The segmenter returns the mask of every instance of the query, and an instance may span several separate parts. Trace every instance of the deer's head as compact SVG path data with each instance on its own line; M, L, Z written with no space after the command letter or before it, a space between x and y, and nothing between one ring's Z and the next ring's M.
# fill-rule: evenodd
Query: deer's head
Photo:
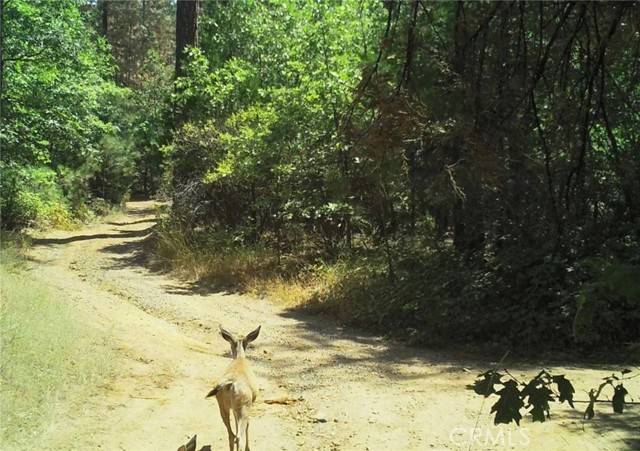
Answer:
M249 344L257 338L259 334L261 326L259 326L254 330L245 336L241 337L238 337L228 331L221 326L220 327L220 332L223 338L229 343L231 347L231 351L234 359L240 357L245 357L245 352Z

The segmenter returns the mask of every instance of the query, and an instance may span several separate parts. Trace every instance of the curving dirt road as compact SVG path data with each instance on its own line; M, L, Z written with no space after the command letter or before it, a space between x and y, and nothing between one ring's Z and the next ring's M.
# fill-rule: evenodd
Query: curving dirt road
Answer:
M332 322L283 309L266 301L228 293L212 293L146 267L142 242L154 225L154 210L152 202L130 202L127 213L117 219L71 232L52 232L35 239L31 255L35 276L56 287L76 308L78 318L108 332L116 360L116 375L68 417L59 419L50 429L51 438L41 449L174 450L197 432L199 448L209 444L213 451L227 449L226 433L214 400L204 398L212 381L229 361L228 345L217 333L218 324L243 334L261 323L262 331L249 355L259 382L262 399L289 399L289 404L256 404L251 425L251 445L254 450L421 450L455 449L618 450L640 446L640 406L630 406L623 417L610 414L608 406L602 406L600 420L583 426L581 420L582 403L575 412L564 405L552 405L552 421L539 425L524 419L520 426L493 427L489 412L493 399L485 401L463 387L493 363L440 350L417 350L339 328ZM596 385L612 368L564 367L560 370L571 378L577 391L576 398L586 399L585 390ZM534 374L546 362L506 363L514 375ZM628 384L628 392L640 399L639 377ZM475 428L475 440L470 439Z

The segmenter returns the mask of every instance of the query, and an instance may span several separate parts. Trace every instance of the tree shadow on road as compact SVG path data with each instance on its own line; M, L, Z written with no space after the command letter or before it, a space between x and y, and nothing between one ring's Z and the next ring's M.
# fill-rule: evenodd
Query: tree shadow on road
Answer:
M151 222L155 223L157 220L153 218L145 218L147 219L135 220L137 221L123 222L107 222L105 223L109 225L120 226L134 225L138 224Z
M451 344L435 344L430 347L424 346L419 347L407 345L358 328L351 325L345 327L334 318L315 312L311 312L302 306L280 310L278 314L283 318L294 320L295 333L306 345L308 350L318 347L331 351L332 361L326 362L346 367L368 365L379 369L386 368L386 376L395 377L411 377L406 375L401 376L392 365L431 364L445 365L444 371L455 373L470 373L474 376L494 366L507 349L496 346L483 348ZM151 257L154 240L153 226L138 232L121 232L107 237L142 237L103 247L100 252L113 254L112 263L105 269L120 269L130 267L137 267L154 274L161 274L169 272L165 266ZM191 281L180 281L176 278L174 283L167 283L162 287L169 295L188 296L196 295L204 297L211 295L246 294L232 285L215 283L206 279ZM552 359L542 356L538 358L517 358L518 368L538 372L541 367L549 366L558 360L557 356ZM345 356L336 343L342 340L346 340L363 345L365 352L356 356ZM579 362L579 368L603 369L601 365L590 365ZM572 361L562 358L561 365L570 366ZM313 369L299 368L300 371L312 371ZM378 365L382 361L389 363L385 366ZM285 366L290 364L283 360Z
M77 235L61 238L33 238L31 241L33 246L42 246L68 244L79 241L83 241L101 239L107 239L128 238L139 237L148 235L153 227L152 227L141 230L129 231L117 231L117 233L101 233L86 235Z
M567 410L561 411L554 414L552 409L551 420L559 424L562 429L568 434L581 434L587 431L591 431L598 436L608 436L608 445L611 445L611 437L615 437L617 449L627 449L640 450L640 405L631 405L626 408L623 414L612 413L610 405L600 404L596 405L596 416L590 420L581 420L586 404L577 404L575 410Z

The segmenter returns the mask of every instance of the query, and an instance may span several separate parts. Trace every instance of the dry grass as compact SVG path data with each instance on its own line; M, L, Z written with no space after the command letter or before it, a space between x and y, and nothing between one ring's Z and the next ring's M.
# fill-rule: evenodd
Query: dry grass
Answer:
M3 449L36 449L31 446L39 441L50 423L90 396L90 391L109 374L111 357L104 337L89 329L75 317L71 306L56 292L33 280L25 269L21 259L11 247L1 251L0 324L1 362L0 417L0 440Z
M189 280L204 280L222 287L234 287L243 291L248 291L248 287L252 285L254 277L268 273L273 265L273 256L243 249L224 251L217 246L194 245L179 231L161 228L158 233L158 245L156 249L156 255L178 275Z
M157 239L156 254L163 264L179 276L188 280L204 282L211 286L268 298L285 307L293 307L313 303L317 304L322 302L337 284L341 284L348 275L347 266L343 263L310 265L300 256L278 256L273 250L242 247L221 243L215 239L199 242L187 239L184 233L169 226L159 228Z
M303 280L299 278L285 278L277 275L267 278L253 278L248 288L248 292L255 296L265 296L283 306L288 307L295 307L307 303L312 297L317 288L314 280Z

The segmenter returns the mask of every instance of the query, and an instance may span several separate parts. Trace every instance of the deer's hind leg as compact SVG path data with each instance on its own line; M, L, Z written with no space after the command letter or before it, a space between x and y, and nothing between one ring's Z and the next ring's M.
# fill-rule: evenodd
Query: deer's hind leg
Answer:
M237 441L238 451L248 451L249 448L248 443L248 427L249 419L247 413L245 409L241 409L236 415L237 425Z
M230 424L230 404L221 391L217 395L217 399L220 412L223 422L228 432L229 450L234 451L236 440L235 435Z

